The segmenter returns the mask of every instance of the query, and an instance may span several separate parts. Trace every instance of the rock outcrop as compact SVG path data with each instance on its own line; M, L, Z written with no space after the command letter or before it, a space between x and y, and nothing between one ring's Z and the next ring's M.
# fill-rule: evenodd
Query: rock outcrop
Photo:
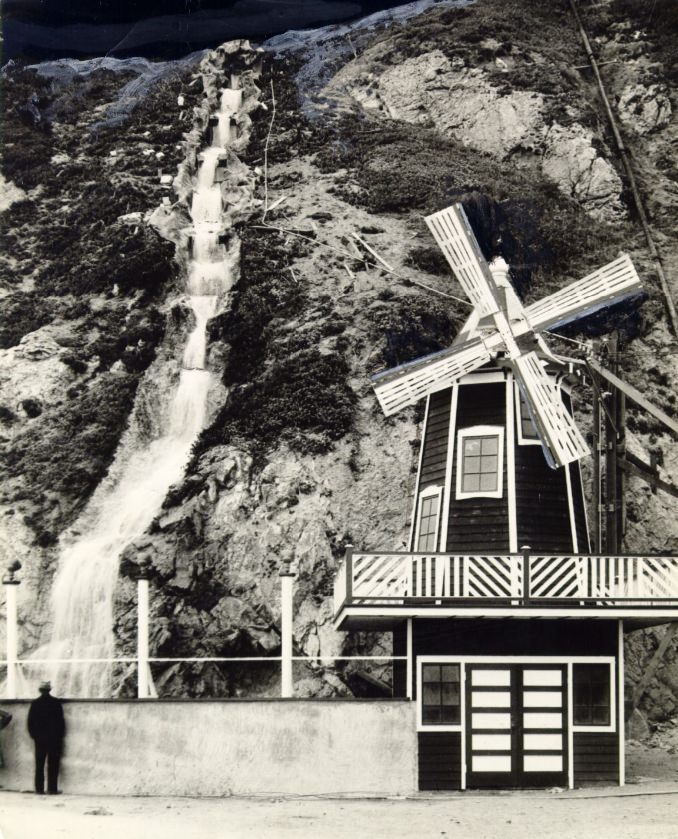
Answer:
M491 156L501 165L511 165L512 158L519 160L521 166L540 164L542 172L568 197L574 197L596 221L613 221L625 218L626 210L622 197L622 180L608 157L601 153L600 138L578 122L576 108L569 107L569 125L562 126L550 112L552 106L547 95L533 90L512 90L493 82L483 66L470 66L461 58L450 59L440 50L433 50L390 66L384 64L383 50L378 47L364 53L340 70L324 90L324 95L336 102L342 96L349 96L367 110L391 119L431 127L473 149Z

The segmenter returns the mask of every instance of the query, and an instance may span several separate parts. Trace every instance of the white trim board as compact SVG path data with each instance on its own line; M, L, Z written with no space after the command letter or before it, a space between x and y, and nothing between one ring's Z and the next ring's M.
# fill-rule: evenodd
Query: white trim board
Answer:
M514 395L516 386L513 380L513 375L509 374L507 379L506 398L506 444L507 478L508 521L509 539L509 552L518 553L517 518L515 453L515 438L513 418L514 408Z
M451 485L454 459L455 455L455 437L457 422L458 395L459 393L458 384L454 384L452 391L449 430L448 439L448 444L443 501L443 512L441 528L441 552L447 552L447 541L449 522L449 517L452 489Z
M409 544L410 551L414 546L415 532L419 494L419 489L421 477L425 436L427 428L429 414L430 400L430 393L426 401L425 414L420 437L420 447L414 496L410 527Z

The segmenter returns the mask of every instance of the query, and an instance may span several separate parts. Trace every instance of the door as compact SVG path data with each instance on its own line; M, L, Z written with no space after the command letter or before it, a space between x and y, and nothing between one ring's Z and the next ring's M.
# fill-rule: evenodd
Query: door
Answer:
M499 661L495 664L469 664L466 668L466 746L467 788L545 787L566 785L568 776L566 667L562 665L503 664Z

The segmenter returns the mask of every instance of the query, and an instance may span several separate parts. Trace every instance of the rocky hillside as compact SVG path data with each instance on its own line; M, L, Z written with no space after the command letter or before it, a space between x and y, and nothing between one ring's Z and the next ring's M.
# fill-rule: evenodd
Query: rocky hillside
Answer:
M647 299L592 318L566 334L579 341L599 342L613 323L623 339L623 375L673 415L678 371L659 289L576 28L565 4L542 5L531 0L480 0L473 4L444 3L406 21L275 39L268 45L249 145L239 156L257 177L256 199L237 225L241 261L232 306L210 323L210 367L223 384L211 423L198 442L184 481L171 489L150 531L124 553L116 628L122 653L134 645L134 577L140 557L151 560L153 652L159 656L268 656L278 651L278 572L282 558L293 557L297 566L295 635L298 651L311 655L378 653L384 642L374 637L346 640L331 628L332 577L347 541L372 550L402 548L407 540L421 410L384 419L369 386L369 373L448 345L469 309L424 287L459 296L421 217L454 201L463 201L488 257L499 253L511 264L519 293L530 302L629 250L647 287ZM26 567L31 602L45 604L57 555L56 542L105 474L155 348L186 317L176 299L180 272L171 247L144 220L165 199L177 201L165 174L175 174L202 88L189 59L157 79L123 121L106 125L105 112L138 69L98 70L60 82L16 66L5 72L4 110L12 128L1 166L12 204L3 212L3 311L3 522ZM640 2L618 0L585 13L618 112L669 276L678 276L678 240L671 224L678 202L675 160L677 84L665 2L650 17ZM161 694L225 695L274 691L278 667L263 662L255 668L186 665L154 670ZM633 478L629 490L627 549L660 553L678 551L678 527L670 500ZM678 480L678 449L658 423L633 409L629 420L634 451L656 454L668 480ZM340 665L297 668L298 694L328 694L359 689L355 675ZM669 660L643 701L648 716L661 720L676 712L677 676ZM629 678L636 679L662 631L631 640ZM30 647L41 633L40 621L31 615L21 635ZM577 408L586 428L591 395L582 389ZM578 352L576 345L560 343L562 352Z

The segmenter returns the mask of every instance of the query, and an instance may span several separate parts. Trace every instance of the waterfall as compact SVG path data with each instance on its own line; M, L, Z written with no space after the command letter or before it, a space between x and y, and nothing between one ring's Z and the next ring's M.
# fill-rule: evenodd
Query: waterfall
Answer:
M187 281L187 300L196 321L184 347L179 381L168 405L153 424L156 429L149 440L139 433L128 447L121 445L107 479L97 490L72 531L67 545L64 539L52 592L53 631L51 641L32 656L38 661L53 660L49 673L57 692L64 696L98 697L111 695L113 666L101 660L114 657L113 604L120 557L125 548L144 533L157 514L170 486L181 480L194 441L205 424L211 375L206 369L207 321L216 314L220 298L231 289L232 275L229 257L220 239L224 222L221 189L216 180L219 161L226 158L232 116L241 104L242 92L228 89L222 92L217 127L213 133L212 145L202 152L192 198L193 246ZM69 664L63 659L88 659L84 664ZM163 410L156 399L155 410Z

